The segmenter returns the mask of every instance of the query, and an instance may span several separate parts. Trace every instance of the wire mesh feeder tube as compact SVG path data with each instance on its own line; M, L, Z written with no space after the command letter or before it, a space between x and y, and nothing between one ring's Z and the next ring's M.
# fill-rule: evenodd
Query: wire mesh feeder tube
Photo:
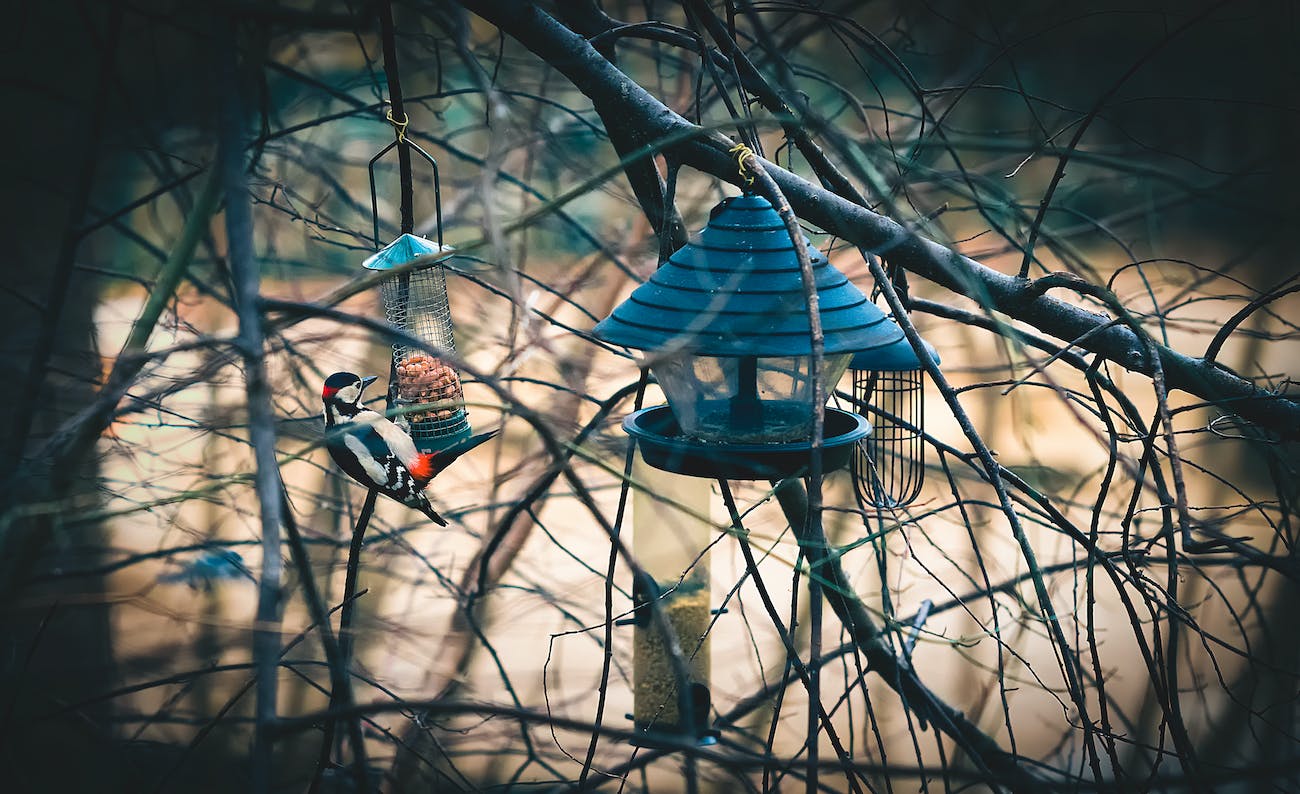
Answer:
M925 419L924 370L910 343L905 338L879 349L860 353L850 362L853 406L861 412L873 407L874 432L860 443L850 463L858 496L865 503L880 509L902 508L916 500L923 486L926 468L924 434ZM927 352L937 364L940 357L931 345L924 343Z
M707 552L712 530L708 519L711 491L709 481L663 472L645 463L638 454L632 473L637 486L633 494L634 553L653 585L634 588L635 616L633 674L635 726L644 736L640 743L653 745L655 735L686 736L708 744L714 734L707 729L710 719L710 655L709 628L712 620L710 579ZM666 637L650 616L652 598L663 613L684 659L687 679L680 680Z
M421 257L430 257L429 263L384 279L381 288L386 319L392 325L427 344L431 349L453 354L456 350L443 264L432 257L449 257L452 249L409 234L404 234L365 262L365 267L377 270L392 269ZM420 347L399 342L393 345L393 367L398 402L409 409L405 417L416 445L426 452L443 449L471 435L460 376L454 367Z
M853 398L856 405L871 404L877 408L873 434L859 443L851 464L855 484L860 498L877 508L902 507L917 499L924 481L925 469L925 451L920 429L924 424L924 373L919 370L889 371L857 370L853 373Z

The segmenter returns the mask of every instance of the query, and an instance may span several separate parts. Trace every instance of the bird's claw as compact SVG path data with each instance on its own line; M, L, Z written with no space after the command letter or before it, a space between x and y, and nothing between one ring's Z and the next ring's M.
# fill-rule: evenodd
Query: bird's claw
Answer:
M393 417L393 423L403 431L409 435L411 431L410 423L406 413L400 412ZM391 402L394 408L400 408L414 404L413 400L402 398L398 396L393 396Z

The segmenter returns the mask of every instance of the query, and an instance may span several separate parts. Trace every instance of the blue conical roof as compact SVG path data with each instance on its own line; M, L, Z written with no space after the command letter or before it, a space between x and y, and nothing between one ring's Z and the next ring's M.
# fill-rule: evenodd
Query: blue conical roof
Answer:
M862 352L854 356L848 368L855 370L893 371L897 372L921 370L922 366L909 341L904 337L882 348ZM923 338L922 343L936 364L940 363L940 358L934 346Z
M711 220L695 241L681 248L592 331L595 336L610 343L643 351L670 347L699 356L805 356L811 354L807 309L796 251L780 217L765 198L747 195L725 201L714 210ZM900 329L816 249L804 238L812 264L819 299L826 354L878 349L904 338Z
M389 270L408 263L419 257L434 254L449 256L454 252L453 248L407 233L403 233L382 249L366 259L363 263L363 267L373 270Z

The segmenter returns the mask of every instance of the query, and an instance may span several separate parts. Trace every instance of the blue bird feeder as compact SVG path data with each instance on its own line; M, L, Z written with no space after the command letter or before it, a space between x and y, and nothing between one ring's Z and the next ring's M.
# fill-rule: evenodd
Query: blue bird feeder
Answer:
M647 463L667 471L709 478L770 479L794 475L807 466L815 412L808 310L796 251L779 215L764 197L745 195L719 203L698 239L680 249L592 331L598 339L643 352L669 404L633 413L623 425L638 440ZM824 336L824 353L821 379L825 395L840 378L855 353L882 349L904 338L900 329L804 238L812 262ZM857 442L870 432L870 425L858 415L829 407L825 414L823 464L827 472L846 465Z
M364 261L364 268L377 271L395 270L418 259L424 260L420 265L385 278L381 286L386 318L390 324L427 343L432 349L454 354L456 350L443 262L453 254L454 248L404 232L391 243ZM455 368L420 347L399 342L393 345L391 395L395 404L414 407L403 414L417 447L426 452L441 451L471 436L460 377Z
M911 504L919 495L925 477L924 410L924 368L908 340L903 338L887 346L855 355L850 364L853 404L860 409L873 408L875 432L857 447L851 466L859 499L877 509L893 509ZM926 350L937 364L940 360L934 347L922 339Z

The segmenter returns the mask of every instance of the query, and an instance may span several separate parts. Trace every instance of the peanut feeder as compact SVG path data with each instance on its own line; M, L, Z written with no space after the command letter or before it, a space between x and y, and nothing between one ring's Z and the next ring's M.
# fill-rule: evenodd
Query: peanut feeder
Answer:
M405 232L362 264L368 269L380 271L398 270L382 282L382 296L387 322L428 345L428 349L402 341L393 345L393 368L396 403L403 408L415 443L426 453L441 450L469 437L471 433L459 374L451 365L429 352L433 350L454 355L456 350L446 285L444 262L455 249ZM401 267L417 260L419 264L409 270Z

